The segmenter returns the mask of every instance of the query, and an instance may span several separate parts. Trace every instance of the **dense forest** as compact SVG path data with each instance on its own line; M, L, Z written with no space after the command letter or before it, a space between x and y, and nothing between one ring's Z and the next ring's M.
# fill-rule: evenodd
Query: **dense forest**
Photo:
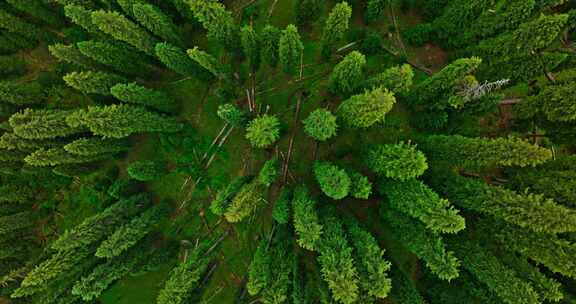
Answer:
M576 0L0 0L0 303L76 304L293 303L507 304L576 303Z

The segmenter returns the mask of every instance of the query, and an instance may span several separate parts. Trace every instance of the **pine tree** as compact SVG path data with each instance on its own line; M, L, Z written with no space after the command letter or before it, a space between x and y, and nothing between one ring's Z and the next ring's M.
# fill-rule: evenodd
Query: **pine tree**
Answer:
M261 43L260 38L252 26L247 25L242 28L240 34L241 41L241 45L243 50L244 55L249 59L250 65L253 71L259 67L260 63L260 57Z
M159 41L148 33L148 32L141 28L136 24L117 12L96 11L91 14L93 23L103 32L110 35L116 39L127 43L133 46L139 50L154 57L155 53L154 47Z
M64 145L64 150L70 153L82 156L88 156L122 152L128 150L130 147L129 143L126 140L110 139L95 137L85 138L78 139L68 144Z
M352 8L348 3L344 1L335 5L329 15L324 26L322 39L323 47L322 54L327 58L329 58L334 47L336 43L337 43L343 39L349 26L349 22L352 14Z
M303 121L304 127L304 131L310 136L315 139L319 141L325 141L330 138L336 135L338 127L335 115L328 110L321 108L319 108L310 113L310 115Z
M221 65L215 57L208 53L199 49L197 46L192 49L187 50L188 57L198 65L203 68L214 76L219 77L224 77L225 73L222 68Z
M240 46L239 31L238 27L234 22L232 14L226 10L225 6L216 0L189 0L188 3L196 18L208 32L207 37L221 44L226 49L229 51L234 52L238 50Z
M223 189L219 191L213 201L211 202L210 207L211 212L218 216L223 215L230 205L231 201L245 184L251 181L251 176L242 176L234 179Z
M295 10L296 18L298 25L305 25L313 22L317 20L321 15L322 8L325 3L325 0L298 0L295 6Z
M369 169L379 175L385 177L405 181L422 175L428 167L425 155L421 152L416 150L415 146L409 144L402 143L393 145L392 144L384 145L379 145L369 150L365 158L365 162Z
M166 211L166 206L158 204L145 211L137 217L133 219L128 223L120 227L111 235L101 243L96 251L95 256L102 258L113 258L119 256L132 248L149 233L154 226L160 222Z
M253 296L259 294L262 290L266 288L269 283L270 279L270 269L272 265L272 258L268 249L267 241L266 239L262 239L259 244L254 255L251 263L248 270L248 281L246 286L249 294Z
M454 250L457 255L462 261L462 267L469 271L474 277L485 284L489 289L495 293L506 303L514 304L518 303L541 303L536 292L529 283L520 279L513 270L504 265L492 254L473 241L459 237L450 243L450 248Z
M279 162L277 158L273 157L265 162L261 168L257 177L257 182L266 187L269 187L277 180L279 172Z
M75 45L66 45L58 43L59 44L50 45L48 48L52 56L56 57L61 61L65 61L81 68L92 69L90 68L99 67L98 63L94 61L90 58L81 53Z
M60 110L38 110L26 109L23 111L15 114L10 117L9 122L15 134L20 137L33 140L42 139L49 139L59 137L64 137L84 131L84 127L80 126L72 127L67 124L66 119L74 111Z
M323 234L323 227L320 223L316 209L316 202L309 195L308 191L305 186L299 186L294 190L292 202L294 215L293 222L294 227L297 237L297 242L299 246L305 249L313 251L318 250L318 243Z
M149 74L149 69L143 61L141 57L135 49L118 41L112 43L92 40L77 42L77 48L82 54L103 65L108 66L121 73L140 76Z
M3 237L7 235L16 231L30 227L34 225L34 223L31 217L31 212L25 211L10 215L0 216L0 236Z
M37 150L31 154L25 157L24 160L27 164L34 166L52 166L68 164L76 164L90 162L102 159L110 155L109 154L91 155L80 155L71 153L67 151L61 147L54 148L46 149L42 148Z
M25 37L28 39L35 41L40 38L40 33L36 26L26 22L4 10L0 8L0 29L4 29L8 32L17 34Z
M162 39L179 46L183 45L178 29L171 19L157 7L149 4L141 3L135 3L132 8L135 19L143 26L151 32Z
M348 174L351 180L350 193L351 196L358 199L368 199L372 191L372 184L368 178L360 173L352 170L348 170Z
M279 45L278 49L279 53L279 60L282 68L285 73L290 74L294 74L297 70L301 63L302 54L304 47L301 40L297 27L291 24L282 31L282 34L279 40Z
M271 67L276 67L278 62L279 52L279 44L281 33L279 29L271 25L266 25L262 30L260 34L261 42L261 47L260 49L262 62L269 65Z
M113 86L119 83L127 82L127 79L117 75L103 72L95 72L89 71L87 72L73 72L68 74L63 77L64 81L70 86L84 93L89 94L111 95L110 90Z
M146 195L142 194L120 200L96 215L87 218L80 224L72 229L67 231L51 244L51 248L62 252L80 250L98 242L102 240L109 235L113 233L118 226L124 224L132 217L140 212L144 205L150 201Z
M421 221L426 227L426 228L438 233L455 233L465 228L465 219L459 214L458 210L453 207L448 200L440 198L434 191L421 182L415 179L403 181L395 181L391 180L387 181L381 185L380 191L388 197L389 205L397 211L402 212Z
M110 88L110 92L114 97L124 102L134 104L145 106L159 110L169 112L174 109L175 103L167 94L161 91L147 88L133 82L125 84L123 83L117 84Z
M344 57L342 61L335 66L329 80L329 90L333 93L347 96L355 92L358 88L364 76L364 67L366 63L366 59L364 55L357 51L353 51Z
M423 224L413 221L408 217L395 211L382 208L381 216L393 227L393 236L398 240L419 258L423 260L432 273L441 279L449 281L459 276L460 261L454 255L452 251L447 250L443 238L439 235L425 228Z
M91 34L104 35L93 21L91 15L93 11L84 7L80 5L72 4L67 4L64 8L64 12L67 17L74 23L78 25Z
M16 52L21 49L31 48L35 46L35 42L17 34L3 31L0 31L0 54L12 54Z
M393 268L392 274L392 279L395 285L392 291L392 297L400 303L413 304L423 304L427 303L414 284L409 276L402 271L396 268Z
M351 181L346 171L328 162L320 162L316 161L313 168L315 177L320 187L324 194L333 199L338 200L347 196L351 185Z
M182 49L173 45L164 42L156 45L155 48L156 55L162 63L172 70L184 76L191 76L196 77L202 80L209 80L212 76L202 67L188 56L186 52Z
M151 132L176 132L182 129L182 124L177 122L173 119L146 110L142 108L128 105L112 105L108 106L91 106L86 109L77 111L67 117L66 121L68 125L74 128L85 126L89 129L96 135L113 138L121 138L126 137L134 133Z
M368 128L385 120L385 116L392 108L396 102L396 99L394 95L386 89L379 87L363 93L364 94L355 95L344 101L340 105L337 110L337 113L345 123L347 125L354 128Z
M286 303L288 300L291 283L290 277L292 273L295 257L291 249L291 244L285 232L288 229L284 226L279 232L274 243L271 245L271 257L274 262L271 265L270 273L271 272L269 283L267 287L261 293L263 304L273 304Z
M226 103L228 104L223 104L218 107L217 113L218 117L225 121L227 123L236 128L242 128L246 125L248 118L245 112L240 109L231 103Z
M166 169L164 164L160 162L149 160L144 160L140 161L131 162L127 168L128 175L132 178L139 181L152 181L160 178L164 174Z
M364 17L365 21L368 23L374 22L381 18L384 14L387 2L384 0L369 0L366 7Z
M43 3L38 1L32 0L6 0L8 3L18 10L30 15L43 21L49 25L55 27L61 26L61 21L59 16L52 10Z
M536 232L554 233L571 232L576 231L576 210L570 209L556 203L552 200L539 195L531 194L526 192L520 193L500 187L488 185L480 180L458 176L454 174L446 174L437 180L438 186L451 202L461 208L488 215Z
M352 256L353 250L348 242L340 220L336 215L335 210L325 210L322 215L324 231L319 247L319 252L318 261L320 265L322 276L327 283L332 293L332 296L337 302L347 304L356 302L359 296L359 274Z
M148 2L145 0L115 0L118 4L124 13L125 14L130 17L133 18L135 17L134 10L134 6L138 4L144 4Z
M505 138L469 138L458 135L433 135L424 138L422 141L422 148L431 159L465 167L474 169L498 166L517 166L521 167L532 166L544 163L551 158L552 154L550 150L545 148L539 147L518 138L511 137Z
M43 86L36 82L30 82L20 83L9 81L0 82L0 103L5 103L14 105L18 106L22 106L40 103L44 101L46 97Z
M382 87L387 89L395 94L406 93L409 91L413 84L414 72L411 66L405 63L404 65L392 67L366 81L366 87L372 89Z
M275 221L279 224L288 224L290 217L290 205L292 197L292 192L287 188L283 188L280 193L274 204L274 207L272 212L272 216Z
M370 298L382 299L387 297L391 290L392 282L389 276L389 271L391 267L391 263L384 258L384 250L380 248L376 239L368 232L360 227L357 221L352 218L346 218L345 223L350 240L354 248L354 256L359 274L359 283L361 290L365 291Z
M228 222L235 223L240 221L253 214L256 210L258 208L266 202L263 196L263 185L256 179L249 183L245 184L238 192L230 202L229 206L223 214Z
M530 96L527 104L533 105L534 110L541 110L542 112L549 121L556 122L572 122L576 121L576 113L575 98L572 93L576 88L576 77L572 74L576 74L575 70L568 70L558 73L555 77L557 81L546 85L534 96Z
M280 123L277 117L273 115L265 114L261 116L256 118L249 122L246 131L246 138L250 141L251 145L257 148L267 148L279 139L280 135Z

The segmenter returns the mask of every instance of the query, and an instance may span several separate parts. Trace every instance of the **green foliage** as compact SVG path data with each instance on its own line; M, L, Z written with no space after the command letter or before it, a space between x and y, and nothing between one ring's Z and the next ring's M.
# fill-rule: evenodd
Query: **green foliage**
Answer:
M68 74L63 77L64 81L70 86L84 93L89 94L111 95L110 90L114 85L127 81L126 79L120 76L103 72L96 72L89 71L85 72L73 72Z
M157 7L150 4L140 3L135 3L132 7L133 15L138 22L152 33L164 40L177 45L182 45L182 41L177 27L170 18Z
M323 227L320 223L316 209L316 202L309 195L308 191L305 186L299 186L294 190L292 202L294 216L293 223L296 234L298 237L297 242L300 247L309 250L314 251L318 250L318 243L323 234Z
M272 260L275 262L271 264L271 272L270 281L267 287L262 290L262 302L265 304L275 304L286 303L288 300L291 283L290 276L291 276L293 263L295 259L291 246L291 242L286 238L289 236L278 236L276 242L272 244L271 253ZM284 235L284 231L280 230L278 235Z
M453 207L448 200L440 198L434 191L421 182L415 179L411 179L404 181L395 181L389 180L382 184L381 188L381 192L385 193L388 198L388 201L391 207L421 221L426 227L426 228L438 233L455 233L465 228L465 219L459 214L458 210Z
M124 102L141 105L167 112L174 108L174 101L165 93L161 91L147 88L136 83L119 83L110 88L110 92L114 97Z
M80 127L84 126L90 129L96 135L113 138L121 138L126 137L134 133L151 132L176 132L182 129L182 125L173 119L156 113L150 112L142 108L128 105L112 105L108 106L91 106L86 109L77 111L67 117L66 122L73 127Z
M56 110L38 110L26 109L23 111L12 115L9 120L10 125L16 135L26 139L48 139L58 137L65 137L85 130L80 126L72 127L67 124L66 119L74 111Z
M335 5L331 11L326 21L323 31L322 41L324 49L323 52L325 55L325 57L329 57L331 50L334 46L337 43L343 39L347 31L349 26L349 22L352 15L352 7L348 3L344 1Z
M272 115L264 114L250 121L246 129L246 138L250 141L251 145L257 148L266 148L270 146L279 139L280 135L280 122L276 116Z
M374 22L381 18L384 14L384 11L388 2L385 0L368 0L368 2L365 10L364 17L365 21L368 23Z
M244 185L238 192L231 201L225 213L223 214L227 221L231 223L235 223L240 221L253 214L257 209L259 207L266 202L263 196L263 186L257 178L251 182Z
M226 103L219 106L217 112L217 116L234 127L243 127L246 125L248 118L245 112L240 109L236 106L230 103Z
M110 35L116 39L127 43L133 46L139 50L149 55L154 56L155 54L155 46L159 41L148 33L148 32L141 28L136 24L117 12L96 11L91 13L92 22L103 32Z
M213 76L220 77L224 76L224 72L221 65L215 57L208 53L199 49L197 46L192 49L188 49L187 52L188 56L198 65L203 68L207 71L211 73Z
M149 69L143 62L139 53L129 46L119 42L112 43L92 40L77 42L77 48L82 54L103 65L108 66L121 73L132 75L146 75L149 73Z
M347 218L345 222L349 238L354 248L354 255L359 275L359 284L362 291L365 291L370 298L382 299L387 297L391 290L392 286L392 282L388 274L392 264L384 258L384 250L380 248L376 239L368 232L360 227L357 221L352 218Z
M295 11L297 23L300 25L305 25L313 22L317 20L321 16L321 12L324 4L325 4L325 0L297 0L295 7Z
M273 158L266 161L260 170L257 178L257 182L269 188L277 179L279 174L280 164L277 158Z
M392 67L377 75L371 78L367 82L367 87L374 89L380 87L386 88L387 89L395 94L406 93L409 91L413 84L414 72L411 66L405 63L404 65Z
M473 169L497 166L517 166L521 167L532 166L544 163L552 157L551 150L541 147L539 147L521 139L513 137L501 138L469 138L458 135L433 135L424 138L422 142L422 148L430 159L446 162L452 165L457 165Z
M280 38L281 33L279 29L271 25L266 25L262 30L260 34L260 56L262 57L262 61L272 67L276 67L278 64L278 58Z
M393 94L386 89L379 87L363 93L364 94L355 95L344 101L340 105L337 110L337 114L344 121L346 125L355 128L367 128L372 126L377 123L384 121L386 115L392 108L396 102L396 99Z
M465 209L490 215L494 217L530 230L537 232L553 233L570 232L576 231L576 210L570 209L540 195L531 194L527 192L520 193L500 187L488 185L477 179L461 177L454 174L447 174L438 182L440 187L451 202Z
M272 213L273 219L279 224L288 224L290 217L290 207L292 196L292 192L287 188L282 188L281 192L276 200Z
M447 250L443 239L440 235L429 230L422 224L417 222L412 221L409 217L395 211L382 209L381 215L392 227L394 236L413 253L419 258L423 260L432 273L441 279L449 281L459 276L460 261L455 257L453 252Z
M369 169L379 175L385 177L405 181L422 175L428 167L425 155L421 152L417 150L415 146L404 143L397 144L379 145L369 150L365 158L365 162Z
M122 254L131 248L147 235L162 218L166 212L166 206L158 204L145 211L137 217L133 219L128 223L120 227L111 235L101 243L96 251L95 256L102 258L113 258Z
M211 78L207 71L188 56L184 50L180 48L165 42L155 45L155 54L162 63L172 70L184 76L191 76L196 77L202 80L206 80Z
M337 302L347 304L356 302L359 296L359 275L352 256L353 250L348 242L343 228L339 218L335 215L335 210L326 210L322 216L322 220L324 231L319 248L320 254L317 259L320 265L322 276L327 283L331 291L333 297Z
M246 285L249 294L253 296L258 294L269 284L270 278L270 269L272 264L272 260L268 248L266 239L262 239L259 244L257 248L251 263L248 270L248 281Z
M76 164L90 162L103 159L109 155L104 154L92 155L82 155L71 153L61 147L47 149L41 148L29 155L24 158L25 162L33 166L53 166L67 164Z
M303 53L304 47L299 34L296 26L289 24L282 32L282 34L279 40L279 48L278 46L280 64L284 72L288 74L294 74L298 70L297 67L299 67L301 63L301 57Z
M80 224L72 229L67 231L51 244L51 248L61 252L68 251L72 251L85 248L102 240L109 235L113 233L118 226L123 224L135 215L140 212L143 206L149 202L149 198L145 195L141 194L120 200L96 215L87 218Z
M535 99L533 102L540 108L548 120L558 122L571 122L576 121L576 101L574 96L572 93L576 88L576 78L571 81L565 81L549 84L542 89L537 96L531 97Z
M74 23L78 25L88 32L94 34L103 34L98 27L92 20L91 13L92 15L92 10L87 9L80 5L72 4L68 4L64 6L64 12L66 16Z
M351 180L350 193L351 196L358 199L368 199L372 191L372 184L369 179L365 176L355 171L349 171L348 174Z
M240 176L234 179L226 185L226 187L218 192L215 198L211 203L210 208L211 212L217 215L223 215L226 210L229 206L232 200L244 185L250 181L251 177Z
M351 181L346 171L328 162L317 162L314 163L314 168L313 168L315 177L320 186L320 187L324 194L333 199L338 200L342 199L348 195L351 185Z
M78 48L74 45L66 45L58 43L59 44L49 45L48 49L52 55L60 60L73 64L78 67L90 69L94 67L98 67L98 63L81 53Z
M44 3L40 1L30 0L6 0L7 4L8 3L18 10L28 14L39 19L43 21L49 25L56 27L62 24L59 16Z
M422 47L426 43L431 41L434 34L434 27L429 23L423 23L410 28L402 33L404 38L410 45L418 47Z
M8 81L3 81L5 82L0 82L0 103L5 103L14 105L18 106L22 106L41 103L45 100L45 94L44 89L39 83L35 82L28 82L20 83Z
M347 96L355 92L360 85L364 77L364 67L366 63L366 59L364 55L357 51L353 51L344 57L344 59L335 66L330 76L329 83L329 90L333 93Z
M395 285L392 291L392 297L401 303L414 304L423 304L427 303L418 290L409 276L404 273L400 270L394 268L392 272L393 274L392 278Z
M240 47L239 30L231 13L226 10L225 6L216 0L189 0L188 3L196 18L208 32L207 37L222 45L226 50L233 52L237 50Z
M261 39L252 26L247 25L242 28L240 33L241 43L242 48L244 54L248 59L253 70L257 69L260 63L261 43Z
M338 127L335 116L328 110L321 108L319 108L310 113L310 115L303 121L304 127L304 131L310 136L315 139L319 141L325 141L330 138L336 135Z
M161 162L149 160L143 160L130 163L127 168L128 175L132 178L139 181L152 181L158 179L163 176L166 170L165 165Z
M529 283L519 279L514 271L501 263L497 258L478 244L466 239L460 237L449 243L451 247L462 261L462 266L472 274L476 278L485 284L489 289L495 293L506 303L514 304L517 303L541 303L537 294Z
M40 33L36 26L26 22L4 10L0 8L0 29L4 29L8 32L17 34L25 37L28 39L35 41L40 37Z
M23 211L25 212L20 212L15 214L9 215L0 216L0 236L4 237L16 231L33 226L34 223L31 217L31 213L27 211Z

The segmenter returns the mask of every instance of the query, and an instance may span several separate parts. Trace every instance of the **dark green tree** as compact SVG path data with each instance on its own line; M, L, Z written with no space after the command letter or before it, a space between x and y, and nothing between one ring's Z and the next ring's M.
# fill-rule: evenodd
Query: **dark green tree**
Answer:
M124 102L146 106L155 109L167 112L170 112L174 107L175 103L167 94L161 91L147 88L138 84L133 82L134 83L119 83L110 88L110 92L114 97Z
M240 48L239 29L235 23L232 14L227 10L223 4L216 0L189 0L188 2L196 18L208 32L207 35L209 39L212 39L220 44L229 51L234 52Z
M321 12L324 4L325 4L325 0L298 0L295 6L295 10L296 18L298 25L305 25L313 22L317 20L321 16Z
M230 103L226 103L219 106L217 112L217 116L232 126L236 128L243 128L247 124L248 118L245 112L240 109L236 106Z
M290 217L290 209L292 196L292 192L287 188L283 188L275 202L272 214L273 219L279 224L288 224Z
M396 94L405 93L409 91L413 84L414 72L411 66L407 64L403 64L403 65L390 68L366 81L366 87L374 89L375 88L382 87L387 89Z
M394 94L383 88L379 87L363 93L364 94L355 95L344 101L340 105L337 110L339 117L344 121L346 125L355 128L367 128L384 121L386 115L393 107L396 102Z
M135 3L132 7L134 17L139 23L151 32L162 39L179 46L183 45L182 39L180 38L180 34L177 27L170 18L157 7L153 5L144 3Z
M143 160L130 163L127 168L128 175L132 178L141 181L152 181L160 178L164 174L166 170L165 165L161 162L149 160Z
M279 173L279 160L275 157L266 161L261 168L257 177L257 181L264 186L269 187L277 180Z
M211 75L187 55L186 51L180 48L165 42L155 45L155 54L162 63L172 70L184 76L191 76L196 77L202 80L207 80L211 78Z
M110 90L115 84L127 82L127 79L117 75L103 72L96 72L89 71L85 72L73 72L68 74L63 77L64 81L70 86L84 93L89 94L111 95Z
M22 106L36 104L43 102L46 98L46 94L44 90L44 87L37 82L26 82L22 83L9 81L0 82L0 103L5 103L14 105L18 106Z
M318 162L318 161L314 163L314 168L313 168L315 177L320 186L320 187L324 194L333 199L338 200L346 197L349 193L351 181L346 171L328 162Z
M66 16L74 23L78 25L91 34L104 35L104 34L92 20L91 15L93 11L84 7L81 5L71 4L67 4L64 8L64 12Z
M304 131L310 136L315 139L319 141L325 141L330 138L336 135L338 127L335 115L328 110L321 108L319 108L310 113L310 115L303 121L304 127Z
M42 139L49 139L59 137L65 137L86 130L82 126L70 127L66 121L68 116L73 113L73 111L63 110L38 110L26 109L23 111L12 115L9 120L10 125L17 136L27 139L35 140Z
M56 57L60 60L65 62L70 63L81 68L91 69L92 68L99 67L99 64L79 51L79 49L74 45L66 45L58 43L59 44L50 45L48 48L52 56Z
M279 55L278 57L282 68L285 73L290 74L294 74L298 69L301 63L301 58L303 55L303 51L304 47L301 40L297 27L291 24L282 31L282 34L279 40L279 48L278 46Z
M374 22L381 18L384 14L384 13L387 3L385 0L368 0L368 2L365 10L364 17L365 21L369 23Z
M62 23L60 17L56 12L42 2L33 0L6 0L7 4L8 3L18 10L41 20L47 24L54 27L59 27Z
M244 185L250 181L252 177L246 176L242 176L234 179L229 183L223 189L219 191L214 199L211 203L210 208L211 212L219 216L224 214L230 205L231 201Z
M259 179L254 179L249 183L243 185L230 202L230 203L224 214L223 214L228 222L235 223L240 221L253 214L261 206L266 203L266 202L263 196L263 191L265 190L265 186L260 183Z
M76 164L90 162L103 159L110 154L88 155L80 155L71 153L67 151L61 147L46 149L43 148L39 149L24 158L24 161L28 164L34 166L52 166L70 164Z
M20 35L34 41L38 40L40 37L40 33L37 27L20 19L19 17L15 16L4 10L0 8L0 29L4 29L8 32Z
M188 49L187 52L188 56L197 64L216 77L224 77L226 73L225 72L222 66L214 56L206 52L201 50L197 46L192 49Z
M242 49L244 54L248 59L253 70L257 70L260 64L261 43L261 39L252 26L246 25L241 29L240 36Z
M324 27L323 32L322 40L323 48L322 52L324 57L328 58L332 55L332 51L337 43L341 41L344 37L347 31L349 26L349 22L352 15L352 7L348 3L344 1L335 5L331 11L327 19Z
M90 40L77 43L78 50L84 55L101 64L110 67L118 72L130 75L145 76L149 74L149 69L142 59L138 52L133 48L123 43L117 41L113 42L107 42Z
M368 178L362 174L358 172L352 170L348 170L348 174L351 180L350 193L351 196L358 199L368 199L372 191L372 184Z
M364 67L366 63L366 59L364 55L357 51L353 51L344 57L342 61L335 66L330 76L329 85L329 89L331 93L347 96L355 92L360 85L364 77Z
M400 180L402 181L411 179L422 175L428 167L425 155L421 152L417 150L415 146L404 143L397 144L379 145L369 150L365 158L365 162L369 169L379 175L385 177Z
M281 33L279 29L271 25L266 25L262 30L260 34L261 48L261 58L263 63L267 64L272 67L276 67L278 62L279 52L279 44Z

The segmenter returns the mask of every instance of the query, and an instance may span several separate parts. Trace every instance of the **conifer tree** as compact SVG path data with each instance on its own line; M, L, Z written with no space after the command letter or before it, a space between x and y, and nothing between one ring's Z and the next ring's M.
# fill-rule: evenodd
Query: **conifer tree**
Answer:
M34 140L22 138L11 132L6 132L0 136L0 148L10 150L16 150L29 152L33 152L39 148L48 147L55 147L59 146L59 142L52 140Z
M345 170L341 169L334 165L328 162L320 162L316 161L313 168L316 179L320 186L320 187L324 194L333 199L338 200L346 197L349 193L350 188L351 184L351 180Z
M13 232L19 230L35 225L31 217L31 213L27 211L23 211L25 212L20 212L15 214L9 215L0 216L0 237L4 237Z
M439 161L447 162L453 165L458 165L473 169L497 166L517 166L521 167L532 166L544 163L551 158L552 154L550 150L545 148L539 147L518 138L511 137L505 138L470 138L457 135L433 135L424 138L422 142L422 148L430 158Z
M68 144L64 145L63 149L70 153L83 156L88 156L122 152L128 150L130 147L126 140L111 139L95 137L85 138L78 139Z
M40 33L36 26L21 20L19 17L17 17L2 9L0 9L0 29L3 29L10 33L18 34L27 38L34 41L38 40L40 37Z
M377 21L377 20L383 16L386 6L387 2L384 0L369 0L366 7L365 11L364 16L365 21L369 23Z
M228 104L223 104L218 107L217 114L219 118L220 118L234 127L241 128L245 127L248 119L246 113L231 103L226 103Z
M267 187L269 187L277 180L279 171L279 162L277 158L273 157L265 162L259 172L257 178L257 182Z
M67 124L66 119L74 111L60 110L34 110L28 108L21 112L12 115L9 120L10 125L17 136L27 139L31 139L35 140L40 139L48 139L58 137L65 137L80 132L81 132L85 129L81 126L72 127Z
M409 276L402 271L396 268L393 268L392 274L392 279L395 285L392 289L392 297L401 303L419 304L423 304L427 303L414 284Z
M556 80L555 82L547 84L534 96L530 96L526 104L537 111L541 110L544 115L549 121L556 122L572 122L576 121L576 113L575 98L572 93L576 88L576 71L571 69L559 73L555 76Z
M260 63L260 57L261 43L260 38L252 26L246 25L242 27L240 34L241 44L244 55L247 57L253 70L257 69Z
M320 223L316 209L316 201L311 198L305 186L299 186L294 190L292 202L293 212L293 224L297 237L297 242L299 246L305 249L313 251L318 250L318 243L323 234L323 227Z
M0 82L0 103L5 103L14 105L18 106L22 106L40 103L44 101L45 95L44 88L37 82L30 82L20 83L9 81Z
M485 284L489 289L495 293L506 303L514 304L517 303L541 303L536 292L529 283L520 279L513 270L504 265L492 254L473 241L459 237L450 243L450 248L454 250L457 255L462 261L462 267L469 271L472 275Z
M67 151L61 147L56 148L45 149L43 148L39 149L24 158L25 162L33 166L52 166L68 164L76 164L90 162L103 159L110 154L90 155L80 155L71 153Z
M234 179L223 189L218 192L215 198L211 203L210 208L211 212L218 216L223 215L228 208L232 200L244 185L250 181L252 177L248 176L242 176Z
M96 11L91 14L93 23L103 32L110 35L116 39L127 43L133 46L139 50L154 57L155 53L154 47L159 41L148 33L148 32L141 28L136 24L117 12Z
M315 110L303 121L304 127L304 131L310 136L315 139L319 141L325 141L330 138L336 135L338 127L335 115L328 110L321 108Z
M480 180L462 177L454 174L446 174L437 180L438 186L451 202L459 207L480 213L486 214L505 221L536 232L554 233L571 232L576 231L576 210L570 209L556 203L552 200L539 195L531 194L527 192L520 193L500 187L488 185Z
M192 49L187 50L188 55L195 63L209 72L214 76L219 77L223 77L225 73L224 72L221 67L221 65L215 57L208 53L199 49L197 46Z
M366 81L366 87L372 89L380 87L386 88L395 94L406 93L409 91L413 84L414 72L411 66L407 64L403 64L403 65L390 68Z
M72 128L86 127L96 135L113 138L121 138L126 137L134 133L151 132L176 132L182 129L182 125L173 119L146 110L142 108L128 105L111 105L109 106L91 106L86 109L77 111L67 117L66 121Z
M290 207L292 196L292 192L287 188L283 188L275 202L272 214L273 219L279 224L288 224L290 217Z
M288 240L285 232L288 228L284 227L279 232L274 243L271 247L271 256L274 263L271 264L271 269L270 282L266 288L261 293L263 303L268 304L286 303L288 301L291 282L290 277L292 273L295 257L291 249L291 244Z
M64 81L70 86L84 93L89 94L111 95L110 90L113 86L119 83L127 82L127 79L117 75L103 72L96 72L88 71L86 72L73 72L68 74L63 77Z
M186 51L168 43L164 42L156 45L155 48L156 55L162 63L172 70L184 76L192 76L197 77L202 80L207 80L211 78L211 75L202 67L187 55Z
M148 234L154 226L161 220L163 215L165 215L166 208L164 205L158 204L150 208L126 224L120 227L111 235L101 243L96 251L95 256L102 258L113 258L122 254L134 246Z
M384 121L386 115L392 108L396 102L396 99L394 95L386 89L379 87L351 97L341 103L337 110L337 113L348 126L355 128L367 128L372 126L377 123Z
M349 21L351 17L352 13L352 8L348 3L344 1L335 5L329 15L326 21L323 31L322 41L323 45L323 49L322 54L327 58L329 58L334 47L336 43L343 39L349 26Z
M259 148L267 148L280 138L280 123L277 117L274 115L265 114L261 116L256 118L249 122L246 131L246 137L254 147Z
M347 304L356 302L359 296L359 285L358 272L352 256L353 250L348 242L342 225L334 210L324 210L324 214L322 214L322 223L324 228L324 232L320 241L318 261L320 265L322 276L327 283L331 291L333 297L337 302Z
M379 175L385 177L405 181L422 175L428 167L425 155L421 152L417 150L415 146L404 143L392 145L379 145L369 150L365 158L365 162L369 169Z
M90 69L95 67L99 67L98 63L94 61L90 58L81 53L75 45L66 45L58 43L59 44L50 45L48 48L52 56L58 58L59 60L67 62L79 67L82 68Z
M331 93L347 96L355 92L363 79L364 67L366 63L366 59L364 55L357 51L353 51L344 57L342 61L335 66L329 80L329 89Z
M259 244L254 255L251 263L248 270L248 276L247 289L249 294L253 296L259 294L262 290L266 288L269 283L270 279L270 269L272 265L272 262L278 262L276 261L272 261L270 253L268 249L267 241L266 239L262 239Z
M465 228L465 219L459 214L458 210L453 207L448 200L440 198L434 191L421 182L415 179L403 181L397 181L389 180L382 184L380 188L382 193L388 197L388 201L391 207L421 221L426 227L426 228L439 233L455 233Z
M145 0L116 0L116 1L124 13L125 14L130 17L134 18L134 6L137 4L144 4L148 2Z
M219 43L229 51L234 52L240 48L239 30L238 27L235 23L232 14L226 10L225 6L216 0L189 0L188 3L196 18L208 32L207 37Z
M262 193L264 189L262 184L256 178L249 183L245 184L238 192L231 201L227 209L223 214L228 222L233 223L239 222L254 213L258 207L265 203L265 200Z
M424 224L410 220L410 218L402 214L392 210L382 208L381 216L392 226L394 236L413 253L419 258L423 260L432 273L442 280L452 280L459 276L460 261L454 255L452 251L447 250L443 238L439 235L425 228Z
M114 97L124 102L145 106L163 111L168 112L174 108L174 102L168 95L161 91L150 89L133 82L134 83L123 83L117 84L110 88L110 92Z
M151 32L162 39L176 45L182 46L183 43L177 28L173 21L157 7L150 4L140 3L136 3L132 5L133 14L136 20L143 26Z
M299 67L301 63L301 58L304 47L301 40L297 27L291 24L282 31L282 35L280 36L278 49L279 53L278 57L282 68L285 73L290 74L294 74L298 70L297 67Z
M365 291L370 298L382 299L387 297L391 290L392 282L389 276L389 271L391 267L391 263L384 258L384 250L380 248L376 239L370 233L363 229L355 219L351 218L346 218L345 223L351 242L354 248L354 255L359 275L359 283L361 290Z
M261 58L263 63L267 64L272 67L276 67L278 62L279 52L279 44L281 33L279 29L271 25L266 25L262 30L260 34L261 42Z
M64 8L64 12L67 17L74 23L78 25L91 34L104 35L104 34L92 20L91 15L93 11L84 7L80 5L72 4L67 4Z
M67 231L51 244L51 248L62 252L78 250L85 248L100 241L104 238L113 233L118 226L126 222L135 215L139 213L143 207L150 201L147 195L141 194L120 200L96 215L86 218L82 223L72 229Z
M372 184L368 178L360 173L352 170L348 170L348 174L351 180L350 193L351 196L358 199L368 199L372 191Z
M127 172L130 177L139 181L150 181L158 179L164 174L166 169L164 164L160 162L150 160L134 161L127 167Z
M6 0L8 3L18 10L30 15L43 21L49 25L56 27L61 25L60 17L52 10L43 3L38 1L32 0Z
M149 69L143 62L141 57L135 49L123 43L117 41L112 43L92 40L88 40L77 43L78 50L84 55L101 64L109 67L121 73L140 76L149 74Z

